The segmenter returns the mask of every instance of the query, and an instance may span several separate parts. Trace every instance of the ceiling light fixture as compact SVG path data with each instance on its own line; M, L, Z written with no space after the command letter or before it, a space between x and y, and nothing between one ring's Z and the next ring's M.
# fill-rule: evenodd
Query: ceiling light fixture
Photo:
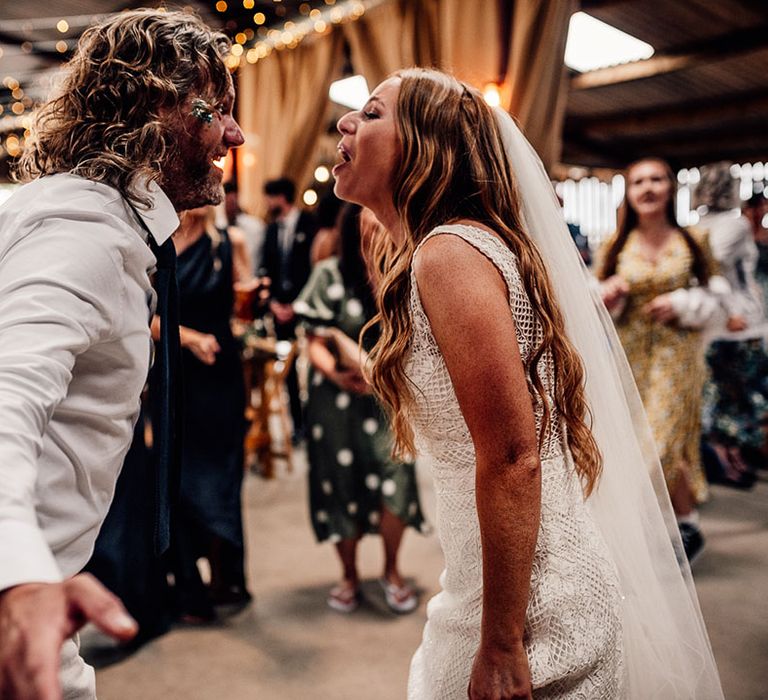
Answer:
M583 12L578 12L571 16L565 53L565 64L576 71L584 72L650 58L654 53L654 49L651 45Z

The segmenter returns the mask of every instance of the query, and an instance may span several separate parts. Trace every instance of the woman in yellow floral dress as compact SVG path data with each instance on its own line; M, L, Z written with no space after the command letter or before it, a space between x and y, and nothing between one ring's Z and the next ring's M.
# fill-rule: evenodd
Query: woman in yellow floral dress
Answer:
M669 165L659 159L643 159L629 166L626 175L626 197L621 209L618 230L600 251L597 269L603 299L613 316L646 410L664 471L667 485L689 559L693 559L704 547L695 506L707 499L707 485L700 462L700 425L702 390L705 377L704 350L700 329L718 306L705 289L714 268L705 235L695 230L684 229L674 222L674 177Z

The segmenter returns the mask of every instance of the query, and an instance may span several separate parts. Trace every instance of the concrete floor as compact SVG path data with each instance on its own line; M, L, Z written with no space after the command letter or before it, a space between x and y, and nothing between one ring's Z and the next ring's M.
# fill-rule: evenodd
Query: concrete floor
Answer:
M404 699L409 660L420 639L426 601L435 593L443 560L435 537L408 532L402 548L402 570L422 591L421 605L412 615L396 616L389 612L376 582L382 563L379 540L368 537L361 546L361 573L364 578L365 603L352 615L337 614L325 606L325 594L339 574L332 545L316 545L311 533L306 506L305 465L300 454L295 471L268 482L251 475L245 481L245 501L250 581L256 603L222 623L204 628L178 627L127 658L97 670L99 700L397 700ZM765 471L755 489L746 493L720 487L713 488L713 499L701 513L708 547L694 569L699 595L728 700L766 700L768 694L768 481ZM98 664L104 661L107 642L91 629L83 635L85 653ZM434 513L434 500L426 468L419 468L425 513Z

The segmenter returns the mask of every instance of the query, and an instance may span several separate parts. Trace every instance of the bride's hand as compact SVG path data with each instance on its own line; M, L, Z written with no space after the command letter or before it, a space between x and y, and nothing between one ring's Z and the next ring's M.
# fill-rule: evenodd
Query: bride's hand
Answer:
M468 700L532 700L531 682L527 656L522 641L509 649L502 650L493 648L480 647L474 661L468 691Z

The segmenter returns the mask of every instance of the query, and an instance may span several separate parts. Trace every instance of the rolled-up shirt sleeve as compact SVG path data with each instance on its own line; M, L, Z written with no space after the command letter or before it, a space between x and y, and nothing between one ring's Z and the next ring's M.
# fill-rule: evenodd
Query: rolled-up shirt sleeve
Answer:
M92 235L78 235L77 222L49 220L41 222L0 250L0 590L24 582L61 580L61 574L38 523L36 511L38 464L48 423L67 392L78 356L114 332L122 311L123 287L119 255ZM67 498L66 492L44 495L53 498Z

